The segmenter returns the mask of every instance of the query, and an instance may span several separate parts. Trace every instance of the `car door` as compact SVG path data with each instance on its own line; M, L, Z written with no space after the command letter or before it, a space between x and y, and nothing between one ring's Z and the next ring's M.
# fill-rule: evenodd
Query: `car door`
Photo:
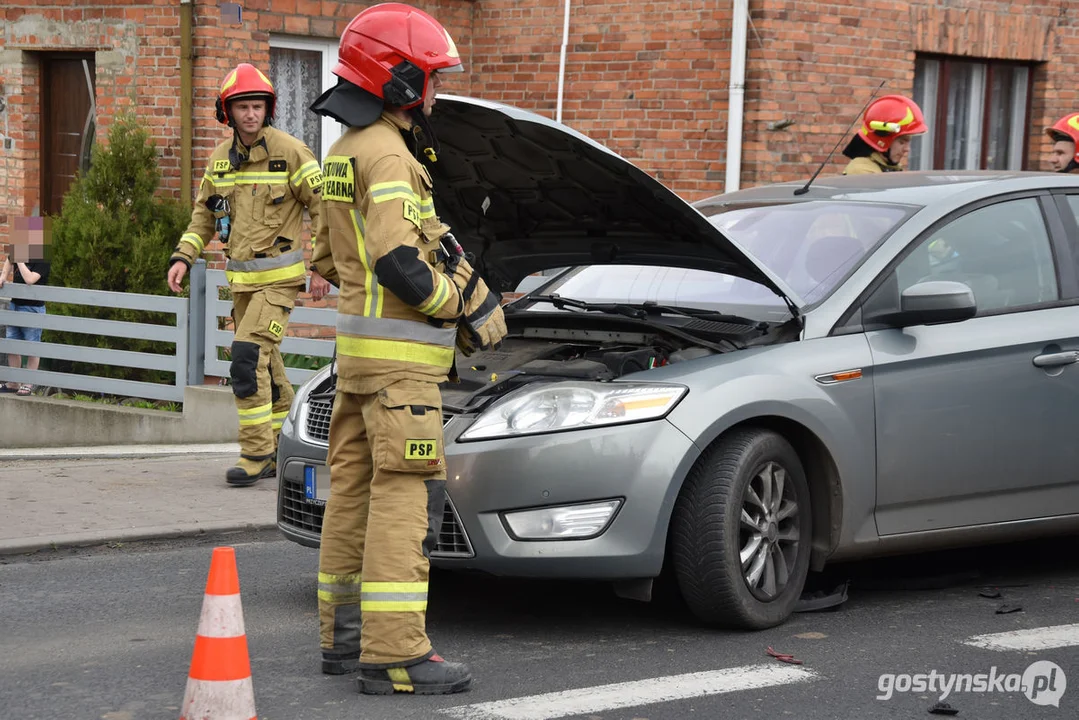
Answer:
M875 292L893 294L924 280L954 280L972 288L979 308L976 316L963 322L867 332L873 358L878 468L876 519L881 536L1027 519L1079 512L1079 444L1075 440L1079 406L1079 307L1074 304L1075 279L1054 204L1047 196L1013 198L977 206L939 223L916 242L892 272L896 276ZM1062 274L1055 258L1064 253L1068 259Z

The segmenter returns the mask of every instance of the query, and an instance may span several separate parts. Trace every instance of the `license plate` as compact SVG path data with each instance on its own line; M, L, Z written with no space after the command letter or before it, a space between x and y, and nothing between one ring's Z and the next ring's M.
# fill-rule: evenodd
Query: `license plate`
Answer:
M310 502L317 504L324 504L329 497L330 493L330 479L327 473L324 472L320 474L315 466L304 465L304 485L305 499Z

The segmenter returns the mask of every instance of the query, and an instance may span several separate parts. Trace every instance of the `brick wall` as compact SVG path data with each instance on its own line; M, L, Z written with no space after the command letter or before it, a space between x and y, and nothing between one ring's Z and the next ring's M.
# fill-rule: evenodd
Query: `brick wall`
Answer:
M743 148L742 187L810 176L881 81L887 82L882 92L912 93L916 51L1040 62L1034 73L1029 159L1031 168L1045 167L1047 147L1040 129L1079 106L1074 70L1079 60L1079 6L1069 0L1041 0L1038 4L997 0L928 0L911 4L879 0L816 2L802 0L749 0L752 22L748 35ZM691 200L723 191L729 84L731 1L624 2L620 0L572 0L563 121L624 155ZM511 102L554 117L563 8L561 0L481 0L477 3L471 62L477 72L472 84L476 95ZM824 172L839 173L846 159L839 155ZM794 120L786 129L768 130L769 123Z
M712 0L675 0L668 2L572 0L570 30L567 48L562 121L641 165L666 184L690 195L720 186L724 172L731 2ZM476 95L516 104L553 118L556 114L559 60L562 38L563 4L557 0L522 3L511 0L482 0L477 4L472 55L467 59L474 70L473 88Z
M861 1L750 0L752 22L748 39L742 186L807 177L833 146L871 92L884 79L886 91L911 94L916 52L1034 61L1029 162L1033 168L1045 166L1047 146L1040 130L1064 113L1079 108L1079 91L1072 68L1079 66L1079 8L1070 0L1044 0L1034 3L987 0ZM223 74L241 60L268 66L270 32L337 39L350 18L370 3L321 0L245 0L242 26L222 25L217 0L195 0L193 187L179 188L179 14L176 0L89 0L82 9L70 9L66 0L7 0L0 30L0 95L8 106L0 116L0 131L12 145L0 151L0 238L7 235L10 216L27 212L38 202L38 51L74 49L97 51L98 138L103 138L117 105L136 104L158 142L167 193L194 192L209 151L229 133L213 119L213 100ZM731 0L672 0L668 2L630 2L626 0L572 0L562 121L621 153L691 200L723 191L726 156ZM447 90L508 102L554 117L556 111L563 0L440 0L416 3L443 21L455 37L470 72L452 80ZM834 159L825 172L839 172L842 156ZM794 121L783 130L768 130L777 121Z
M172 192L179 190L178 113L172 100L179 91L179 57L177 4L163 0L111 0L107 6L72 8L73 2L60 0L7 0L0 14L5 20L0 26L0 81L6 109L0 117L0 132L3 136L0 166L0 236L7 237L11 216L29 214L40 202L40 60L42 52L75 51L95 53L98 138L103 138L109 122L119 107L138 104L160 146L162 167Z

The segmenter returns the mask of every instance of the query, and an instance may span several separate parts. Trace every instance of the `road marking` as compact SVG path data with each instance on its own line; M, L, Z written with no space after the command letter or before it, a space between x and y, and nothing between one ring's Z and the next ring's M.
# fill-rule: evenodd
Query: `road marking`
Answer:
M1034 651L1079 645L1079 624L1070 624L996 633L974 636L965 640L965 644L985 649L1003 651Z
M440 712L462 720L546 720L691 698L815 680L818 674L803 667L772 664L760 664L613 684L523 697L445 709Z

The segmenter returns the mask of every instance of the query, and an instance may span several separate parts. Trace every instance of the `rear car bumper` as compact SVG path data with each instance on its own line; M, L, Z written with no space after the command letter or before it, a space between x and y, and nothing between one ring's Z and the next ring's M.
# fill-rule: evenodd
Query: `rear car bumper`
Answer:
M650 577L660 574L670 513L682 481L699 452L685 436L665 420L560 433L462 443L455 440L470 422L468 417L451 418L445 428L448 500L436 549L431 555L432 564L441 568L474 570L502 576L607 579ZM304 545L318 547L324 505L305 497L305 473L326 483L325 447L297 439L296 429L287 422L280 437L278 527L287 538ZM600 535L587 539L549 540L515 540L503 517L506 511L613 500L622 500L619 509Z

